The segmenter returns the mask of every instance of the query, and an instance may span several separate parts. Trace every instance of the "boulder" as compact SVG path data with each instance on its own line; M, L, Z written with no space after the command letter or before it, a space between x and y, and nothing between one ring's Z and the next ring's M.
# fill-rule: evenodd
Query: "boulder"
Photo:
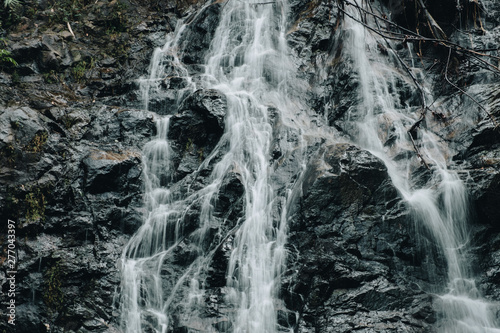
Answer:
M83 161L83 165L86 175L84 188L90 193L94 194L107 192L124 190L129 181L137 181L141 174L141 156L139 152L135 151L126 151L114 152L98 150L90 153Z
M220 14L223 4L218 2L211 3L211 5L204 7L202 11L194 16L193 20L190 21L182 38L181 44L184 50L182 61L186 64L192 65L195 64L203 64L205 56L208 50L220 18Z
M420 313L415 306L431 308L431 299L421 300L422 292L412 287L417 276L414 261L418 250L410 232L412 226L408 225L407 212L388 175L384 164L370 153L348 144L326 145L309 163L304 180L300 209L290 222L289 248L291 256L282 290L287 308L299 313L299 332L324 330L334 325L336 332L351 332L354 327L362 331L371 329L379 332L423 332L429 323L422 321L422 316L410 313Z

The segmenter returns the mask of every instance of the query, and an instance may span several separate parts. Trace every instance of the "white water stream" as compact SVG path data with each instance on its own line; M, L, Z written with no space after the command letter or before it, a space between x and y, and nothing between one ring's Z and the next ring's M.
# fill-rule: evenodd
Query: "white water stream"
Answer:
M169 76L178 76L186 82L186 88L176 91L177 105L190 93L198 89L217 89L227 96L227 114L225 118L225 131L218 145L202 164L201 168L212 162L220 151L225 153L214 166L206 187L183 194L171 192L172 172L170 143L167 139L170 116L157 116L157 137L146 145L143 152L145 187L145 222L126 246L121 259L122 279L120 297L121 322L124 333L169 332L177 323L172 322L172 313L184 312L186 317L177 320L199 323L198 331L213 332L212 324L196 318L197 305L203 303L203 272L210 263L213 252L205 253L202 244L209 230L220 227L221 221L213 217L213 205L225 177L230 172L236 173L244 188L244 215L235 230L228 267L224 301L227 308L227 331L242 333L278 333L277 317L280 276L285 266L286 256L285 246L287 234L286 213L290 198L298 194L300 178L282 195L277 195L270 155L273 135L269 108L277 110L280 126L287 127L300 134L281 147L284 155L295 150L297 174L305 167L305 134L314 128L300 104L299 84L294 79L296 70L289 59L285 36L287 5L282 0L273 5L253 1L231 0L224 4L219 25L211 44L203 76L194 80L179 60L179 40L187 26L180 23L163 48L155 50L149 71L150 76L142 80L141 89L146 110L150 97L162 94L161 80ZM417 223L424 226L432 234L446 261L447 269L446 292L438 295L439 328L442 333L476 333L500 332L495 326L489 304L480 297L463 256L469 243L467 231L468 205L465 189L457 174L447 169L447 148L434 134L421 128L418 140L423 157L432 167L432 186L417 189L409 176L416 158L400 158L414 151L406 131L416 120L416 110L399 104L397 94L388 86L397 87L394 65L378 53L377 40L358 23L346 18L344 27L346 34L343 53L352 60L360 82L361 103L349 111L356 118L357 129L351 133L355 142L384 161L394 184L408 204ZM178 273L167 267L184 236L183 223L187 211L196 204L199 208L199 226L195 232L198 240L197 257L184 272ZM177 295L186 284L190 287L181 304L176 304ZM396 139L392 145L384 146L390 130ZM280 206L277 214L272 210Z
M145 222L127 245L122 257L121 320L124 332L133 333L146 331L167 332L173 328L171 314L179 306L183 306L187 322L200 322L199 331L212 331L210 324L190 317L196 314L196 305L204 300L202 271L210 264L212 253L203 253L202 245L208 230L219 227L220 221L213 218L213 204L225 176L230 172L236 172L244 188L244 214L234 235L228 267L224 301L228 309L226 327L233 332L249 332L270 333L277 332L277 297L280 286L280 276L285 265L286 211L289 199L299 186L293 184L280 197L274 191L270 153L273 134L269 110L276 110L282 126L293 128L299 137L292 143L282 145L283 150L295 151L298 175L306 164L300 151L305 147L301 138L301 117L307 124L308 119L304 114L299 116L300 105L288 92L294 82L290 76L295 70L289 60L285 36L286 3L262 5L255 1L231 0L224 4L220 22L210 47L204 75L194 84L187 71L179 61L179 39L187 26L179 25L164 47L155 51L150 68L150 77L142 80L141 89L146 109L151 95L161 95L161 80L168 76L180 76L189 83L186 88L178 93L179 102L188 93L201 88L217 89L227 96L227 114L225 118L225 131L216 148L203 162L202 167L211 161L222 147L229 147L219 162L215 164L207 186L183 196L170 192L171 150L167 137L170 116L157 118L157 137L144 147L145 202L146 212ZM182 221L187 211L195 202L200 204L199 218L200 224L195 232L199 241L199 255L184 274L179 277L175 285L167 286L171 296L165 295L165 282L168 270L165 266L183 238ZM183 304L173 304L176 293L187 283L191 286ZM272 207L280 207L278 214L273 214Z
M287 94L287 79L292 66L288 63L285 36L285 10L279 6L260 5L239 1L231 1L226 4L212 43L206 71L207 80L211 86L225 93L228 99L228 113L226 117L227 135L231 146L221 165L225 168L234 167L238 169L245 192L245 213L244 220L235 237L227 274L227 285L229 289L226 301L239 310L232 320L233 332L275 332L277 328L276 320L277 316L274 301L280 286L279 279L285 258L286 224L283 219L274 222L271 213L273 201L277 199L272 186L269 154L272 137L272 129L268 117L268 107L273 106L282 111L286 110L291 106Z
M477 333L500 332L495 323L492 305L482 298L476 286L465 258L470 240L468 235L469 211L469 204L465 187L456 172L448 169L447 165L451 160L448 147L434 134L423 126L418 129L417 144L424 160L430 165L432 178L428 185L420 188L412 181L411 173L419 162L416 156L407 131L418 118L420 110L405 105L401 105L397 91L397 81L404 69L397 70L398 61L388 44L378 36L376 37L362 25L354 20L346 17L344 27L347 37L343 40L345 57L352 59L360 84L359 91L362 102L349 112L357 117L357 130L352 133L357 143L384 161L393 182L410 208L418 230L425 230L432 235L439 251L443 254L447 268L445 290L439 285L432 291L438 294L435 304L438 315L438 331L442 333ZM348 9L353 17L360 17L358 12L352 6ZM423 77L416 68L412 68L414 75L423 81ZM387 46L389 54L384 56L379 44ZM384 144L392 134L397 139L388 145ZM428 252L432 254L432 248L427 248ZM430 99L428 91L425 95Z

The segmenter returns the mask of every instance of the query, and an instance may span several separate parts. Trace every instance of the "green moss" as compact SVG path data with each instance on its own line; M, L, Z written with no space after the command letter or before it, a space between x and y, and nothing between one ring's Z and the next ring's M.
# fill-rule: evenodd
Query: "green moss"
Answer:
M5 145L0 152L0 157L5 158L5 159L7 163L6 164L10 166L13 166L15 163L17 155L14 147L11 142L10 144Z
M44 80L44 82L49 84L56 83L59 81L59 78L56 73L55 70L50 70L49 72L42 74L42 76Z
M191 152L191 151L193 147L193 142L191 138L188 138L188 141L186 143L185 152L189 152L187 153Z
M76 124L76 119L70 117L66 115L62 117L61 120L63 124L66 129L69 129Z
M82 61L78 63L72 69L72 73L75 80L76 81L79 83L83 83L86 70L87 63L84 61Z
M48 133L45 131L39 131L31 141L25 148L26 151L33 152L37 153L42 151L48 137Z
M15 191L10 188L7 190L6 203L6 210L12 214L12 216L19 216L20 210L21 212L20 205L20 201L17 196L15 192Z
M26 212L25 216L28 221L37 221L45 218L45 209L46 201L45 196L41 190L38 188L25 195Z
M117 58L122 60L127 57L130 49L128 42L117 40L116 40L114 44L114 46L110 53L113 57Z
M128 6L123 3L119 2L114 5L110 14L106 21L106 34L112 34L118 32L123 32L127 31L128 22L127 17L127 12Z
M49 312L56 312L61 311L64 299L64 294L62 290L62 281L64 277L64 274L61 267L60 260L56 264L51 267L45 272L44 281L44 287L43 298L44 302L48 308Z
M4 49L0 49L0 69L11 66L17 66L17 62L12 58L10 51Z
M52 14L49 18L49 24L58 24L68 22L78 21L82 16L84 7L90 3L90 0L49 0L49 4L51 7L51 12Z
M198 150L198 154L199 162L202 162L204 159L204 150L205 149L201 148Z
M76 82L81 83L85 83L86 79L85 78L86 74L93 69L94 69L95 65L95 61L92 57L89 62L85 61L81 61L76 64L71 70L74 78Z
M11 78L12 84L17 85L21 82L19 73L15 70L14 71L11 76Z
M32 19L36 18L37 12L38 14L38 9L34 6L30 6L26 9L25 14L25 16L28 18Z

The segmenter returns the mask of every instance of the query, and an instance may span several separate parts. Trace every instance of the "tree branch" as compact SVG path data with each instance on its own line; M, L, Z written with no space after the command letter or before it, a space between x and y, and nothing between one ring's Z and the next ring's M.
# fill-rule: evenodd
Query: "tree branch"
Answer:
M444 74L445 76L446 81L452 86L467 96L474 102L485 112L486 112L495 127L497 127L498 126L496 121L491 113L483 106L473 97L465 91L450 81L447 74L452 49L450 47L449 51L445 70Z
M425 119L426 109L422 109L422 110L421 114L419 118L412 126L407 132L411 140L414 149L417 155L417 156L425 167L430 170L430 168L420 152L414 140L414 135L416 139L416 129L420 126L421 122Z
M425 5L422 0L418 0L418 2L422 10L423 10L428 22L429 27L434 38L446 40L447 36L439 25L428 11Z

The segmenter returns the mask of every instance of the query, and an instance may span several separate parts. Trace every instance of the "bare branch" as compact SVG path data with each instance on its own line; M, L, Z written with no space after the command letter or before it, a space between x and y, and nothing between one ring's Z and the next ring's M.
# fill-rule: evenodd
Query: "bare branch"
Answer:
M466 48L460 45L447 40L447 36L427 10L422 0L417 0L424 13L429 25L430 30L434 38L425 37L419 34L400 26L384 17L362 7L354 0L354 3L349 1L344 1L336 6L340 12L364 26L365 28L382 37L411 78L419 91L422 102L422 107L420 115L417 121L407 131L417 156L426 168L430 169L429 165L424 159L418 147L415 142L417 138L417 130L425 119L427 111L431 111L434 116L440 120L445 120L446 116L443 114L430 109L426 101L424 89L409 67L399 55L392 47L388 40L397 40L405 43L414 41L423 42L431 42L448 48L449 52L445 72L445 78L448 83L461 92L473 100L483 111L487 113L496 128L497 124L493 116L476 99L453 83L449 79L447 74L452 49L470 57L481 63L487 69L493 70L495 74L500 75L500 68L481 58L487 57L493 59L500 60L500 57L483 53L480 51L495 51L493 50L475 50ZM349 13L343 8L344 4L354 6L365 19L360 19ZM382 21L390 26L395 27L406 34L390 31L381 28L378 20ZM377 27L375 28L369 25L366 19L366 15L372 16ZM436 60L429 69L435 66L437 62Z
M449 51L445 70L444 74L445 76L446 81L452 86L467 96L474 102L485 112L486 112L495 127L497 127L498 126L496 121L491 113L483 106L473 97L465 91L450 81L447 74L448 70L449 63L451 55L452 50L450 47Z
M422 10L423 10L428 22L429 27L434 38L446 40L447 36L439 25L428 11L425 5L422 0L418 0L420 6Z

